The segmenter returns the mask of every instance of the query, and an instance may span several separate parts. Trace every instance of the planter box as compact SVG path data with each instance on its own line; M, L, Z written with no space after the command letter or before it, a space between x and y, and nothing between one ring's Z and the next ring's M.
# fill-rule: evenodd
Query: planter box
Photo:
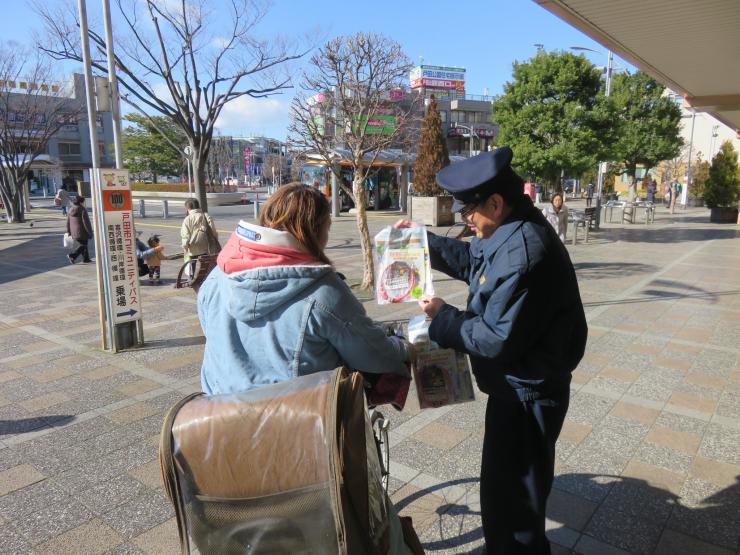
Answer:
M454 199L451 196L427 197L414 196L409 198L413 219L435 227L442 226L450 226L454 224L454 215L451 210Z
M710 214L710 222L715 223L738 223L738 207L716 207L711 209Z

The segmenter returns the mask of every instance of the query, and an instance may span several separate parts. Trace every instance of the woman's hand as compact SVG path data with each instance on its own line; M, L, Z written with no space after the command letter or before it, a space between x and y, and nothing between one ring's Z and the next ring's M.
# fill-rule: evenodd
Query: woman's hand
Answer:
M412 228L419 227L419 224L410 220L402 219L399 220L393 224L393 228L395 229Z

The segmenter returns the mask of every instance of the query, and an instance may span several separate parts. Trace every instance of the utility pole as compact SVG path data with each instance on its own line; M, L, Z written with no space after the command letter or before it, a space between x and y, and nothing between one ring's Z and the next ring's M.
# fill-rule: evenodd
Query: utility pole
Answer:
M108 78L109 84L111 111L113 129L116 169L123 170L122 147L122 137L119 90L116 69L112 28L109 0L102 0L106 46ZM115 349L132 347L134 343L138 345L144 345L143 320L139 318L135 320L115 324L114 338L115 342Z
M101 342L103 350L115 350L115 338L110 299L107 260L107 253L102 216L102 197L100 185L97 178L97 171L100 166L97 131L97 113L95 105L89 43L87 14L85 0L78 0L78 8L80 19L81 47L82 52L87 110L87 116L90 142L92 167L90 173L90 177L93 205L93 218L95 231L94 240L96 255L95 259L97 274L99 319L101 331Z
M600 224L600 214L603 190L604 175L606 171L607 162L600 162L598 170L597 187L596 210L595 212L596 228L598 228ZM610 97L613 66L613 52L609 49L608 54L607 72L606 76L605 97Z

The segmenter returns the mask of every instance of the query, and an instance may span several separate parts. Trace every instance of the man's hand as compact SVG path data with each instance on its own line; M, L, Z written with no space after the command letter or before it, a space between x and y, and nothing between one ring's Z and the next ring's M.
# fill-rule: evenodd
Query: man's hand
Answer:
M446 304L444 300L438 297L426 297L419 301L419 305L424 312L427 316L433 319L438 314L442 307Z
M394 225L393 223L393 228L395 229L410 228L419 227L419 224L415 222L409 220L403 219L399 219Z

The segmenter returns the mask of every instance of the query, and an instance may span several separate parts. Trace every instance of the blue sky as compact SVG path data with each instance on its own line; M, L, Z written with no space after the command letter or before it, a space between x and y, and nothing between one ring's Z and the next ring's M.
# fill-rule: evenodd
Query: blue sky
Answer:
M266 39L278 35L303 39L307 36L314 42L360 31L369 31L381 33L399 42L411 60L418 63L422 57L425 64L465 67L467 71L466 91L471 94L483 94L485 88L493 95L501 93L505 82L510 79L512 62L529 58L536 53L535 43L542 43L547 50L562 49L577 45L605 51L600 45L529 0L460 0L456 2L433 0L379 0L362 2L343 0L274 0L268 13L257 29L259 36ZM291 92L265 100L245 99L227 109L219 123L223 134L265 134L279 138L285 138ZM23 1L2 0L4 17L0 19L0 37L30 44L34 32L42 31L33 10ZM100 0L88 0L88 9L93 20L100 9ZM588 57L597 65L606 64L606 56L587 52ZM76 0L47 0L47 3L65 3L76 5ZM293 67L293 75L298 74L304 61ZM216 11L214 18L218 25L220 17ZM214 5L220 4L220 0L212 0Z

